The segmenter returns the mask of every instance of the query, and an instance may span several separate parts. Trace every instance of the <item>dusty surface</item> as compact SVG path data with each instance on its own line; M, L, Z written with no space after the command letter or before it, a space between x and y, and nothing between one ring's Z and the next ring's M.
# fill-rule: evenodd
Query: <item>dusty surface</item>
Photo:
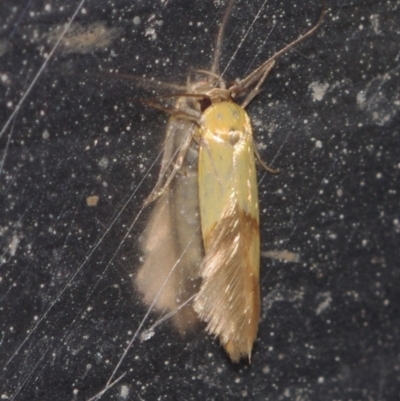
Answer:
M85 3L75 18L68 41L51 54L61 28L75 12L79 3L57 0L24 4L5 0L0 17L0 237L1 255L0 278L0 393L2 400L86 400L103 389L146 314L132 285L133 274L142 261L138 243L148 212L140 207L157 179L160 152L167 116L143 106L137 99L156 97L162 91L139 82L142 76L183 85L191 68L209 68L217 24L221 20L222 2L198 1L187 7L187 0L164 1L98 1ZM400 241L399 186L400 111L399 44L400 21L398 1L327 1L330 11L322 28L313 38L279 61L259 96L248 108L264 161L281 170L279 177L259 173L262 252L281 250L300 255L300 264L263 258L261 264L262 319L251 365L233 366L218 345L203 329L183 339L164 321L144 343L136 338L114 377L125 376L102 397L107 400L203 399L212 400L280 400L397 399L400 390L399 245ZM270 0L255 21L263 2L256 0L249 6L240 1L230 23L220 65L226 79L243 76L269 55L309 27L319 16L319 1L295 7ZM107 76L116 71L137 77L128 84ZM94 194L101 199L96 207L87 207L87 199ZM140 329L147 330L158 316L150 314ZM23 95L27 95L14 119L9 119ZM49 56L49 63L35 82L35 77Z

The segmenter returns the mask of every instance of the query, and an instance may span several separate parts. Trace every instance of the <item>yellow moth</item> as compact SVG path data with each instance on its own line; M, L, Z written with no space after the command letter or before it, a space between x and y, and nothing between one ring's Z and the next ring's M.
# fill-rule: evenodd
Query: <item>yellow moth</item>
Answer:
M277 58L314 33L322 23L325 13L325 5L317 23L313 28L279 51L246 77L229 87L217 73L222 40L222 32L233 4L232 0L228 6L218 38L213 66L210 72L198 71L208 79L194 83L189 82L185 94L181 94L172 110L157 106L172 115L168 127L160 176L155 188L146 203L157 200L141 243L146 258L136 277L135 282L146 304L159 311L179 311L173 318L175 326L182 332L190 329L197 318L206 323L206 330L219 339L232 361L237 362L245 356L250 360L253 345L256 338L260 311L259 267L260 259L259 208L256 169L255 165L256 159L267 170L275 172L262 162L254 142L250 118L244 109L257 94ZM250 92L240 106L233 99L247 92ZM193 299L193 305L186 303L188 299Z

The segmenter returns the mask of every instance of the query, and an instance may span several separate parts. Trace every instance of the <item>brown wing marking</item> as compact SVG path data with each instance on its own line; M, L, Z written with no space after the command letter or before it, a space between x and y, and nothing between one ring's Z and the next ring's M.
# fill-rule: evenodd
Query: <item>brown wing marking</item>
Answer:
M200 319L207 323L207 331L211 334L219 337L222 344L228 353L232 361L236 362L247 356L250 361L252 347L257 334L260 308L260 299L258 277L259 258L259 228L257 220L239 208L236 195L233 194L220 220L208 236L204 238L206 254L201 264L200 271L203 281L199 292L195 298L194 308Z

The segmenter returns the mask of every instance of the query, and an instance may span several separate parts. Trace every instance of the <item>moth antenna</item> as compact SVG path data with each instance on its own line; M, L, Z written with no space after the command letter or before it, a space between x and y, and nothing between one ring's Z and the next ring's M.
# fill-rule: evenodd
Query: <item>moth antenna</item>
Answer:
M222 42L224 37L226 25L229 18L231 14L233 6L234 6L235 0L230 0L226 9L224 13L223 19L221 23L216 42L213 61L211 69L211 73L215 74L219 76L218 72L219 68L219 63L222 50Z
M114 73L102 72L97 73L90 73L90 77L98 77L102 79L105 78L122 81L123 82L133 82L136 86L144 88L150 88L159 89L159 88L178 91L183 91L187 88L184 86L147 78L128 74Z
M264 62L255 70L244 78L235 84L230 88L234 94L244 88L248 87L261 78L264 74L264 70L270 66L274 61L292 49L309 37L313 35L318 29L321 25L325 17L327 10L325 1L321 0L322 8L321 14L317 23L310 29L304 34L299 36L299 37L284 47ZM263 80L267 77L264 75Z

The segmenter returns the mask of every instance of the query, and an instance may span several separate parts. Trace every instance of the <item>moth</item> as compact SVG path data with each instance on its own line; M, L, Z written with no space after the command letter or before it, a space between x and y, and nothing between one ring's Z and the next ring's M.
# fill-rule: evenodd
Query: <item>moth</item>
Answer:
M196 72L204 78L187 84L186 91L178 96L174 107L170 109L153 104L171 115L167 130L159 180L145 204L156 201L141 243L146 259L136 275L135 283L146 304L157 310L167 312L178 311L173 317L175 325L182 333L192 328L197 319L206 323L206 331L218 339L234 363L246 357L250 362L253 345L257 335L260 310L259 268L260 260L259 209L256 169L256 159L263 168L273 173L278 173L262 162L254 141L250 118L244 109L256 96L278 58L314 33L322 23L326 12L324 2L319 20L312 28L276 53L243 79L228 87L223 79L218 74L218 63L222 45L223 31L234 3L230 0L221 25L211 70ZM234 100L248 93L243 102L239 106Z

